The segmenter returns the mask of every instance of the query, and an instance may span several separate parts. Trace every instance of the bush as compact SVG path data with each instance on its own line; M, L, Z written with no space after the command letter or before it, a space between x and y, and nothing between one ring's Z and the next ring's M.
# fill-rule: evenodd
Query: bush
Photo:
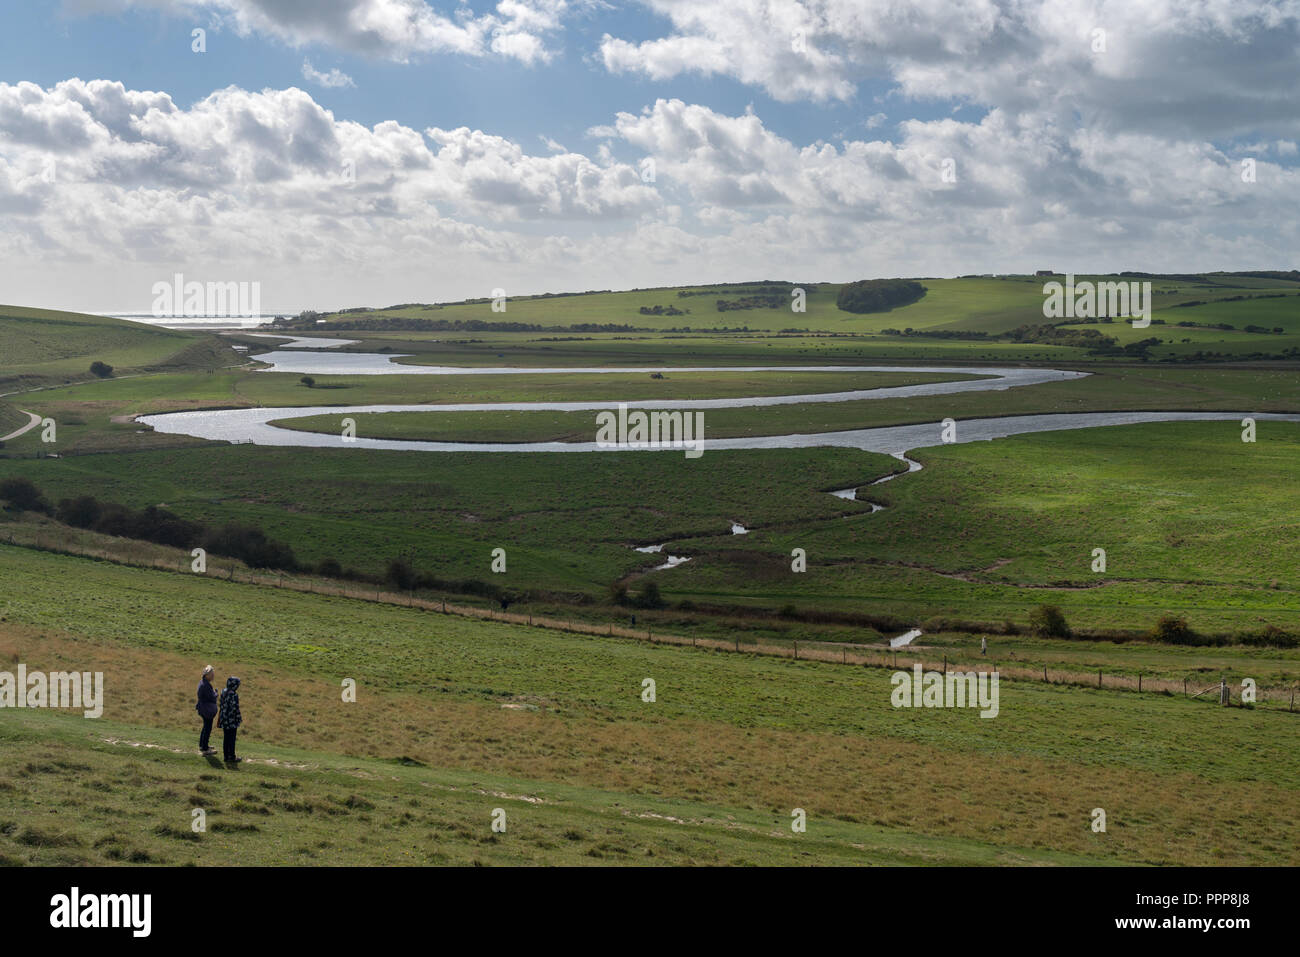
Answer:
M1151 633L1151 640L1159 642L1174 644L1195 644L1197 636L1190 628L1184 618L1173 615L1164 615L1158 620Z
M113 376L113 367L101 361L96 360L90 365L89 370L92 374L100 378L108 378Z
M1300 645L1300 637L1277 626L1271 624L1264 627L1258 635L1249 635L1242 639L1242 644L1281 648L1294 648Z
M0 500L6 501L10 509L17 511L31 511L50 515L54 510L37 487L27 478L11 478L0 482Z
M83 496L76 498L65 498L59 501L56 514L57 520L65 524L84 529L93 527L100 519L103 513L103 507L94 496Z
M1065 638L1070 636L1070 630L1062 611L1057 605L1041 605L1029 614L1029 630L1035 637L1048 637Z
M652 581L644 583L636 604L640 607L650 609L663 607L665 603L662 598L658 584Z
M291 547L281 542L268 539L260 529L236 523L227 523L219 528L203 533L203 547L213 553L242 560L249 568L274 568L293 571L298 565Z
M417 574L410 560L404 557L398 557L389 561L386 571L385 580L394 587L404 590L409 590L414 588L417 582Z
M312 388L316 385L314 378L310 376L305 375L300 378L300 383L308 388Z

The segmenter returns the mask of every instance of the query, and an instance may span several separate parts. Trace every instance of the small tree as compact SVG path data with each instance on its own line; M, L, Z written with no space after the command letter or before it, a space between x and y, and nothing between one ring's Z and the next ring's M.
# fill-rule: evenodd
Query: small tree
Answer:
M113 376L113 367L101 361L96 360L90 365L89 370L92 374L100 378L108 378Z
M1166 614L1159 619L1153 629L1151 635L1152 640L1159 642L1174 644L1191 644L1195 642L1195 634L1190 628L1186 620L1180 616Z
M1032 634L1037 637L1055 637L1062 638L1069 637L1070 630L1063 613L1058 606L1044 604L1031 611L1029 618L1029 627Z
M388 583L402 590L409 590L415 587L417 580L417 574L410 560L404 556L400 556L389 561L385 578Z
M315 385L315 381L313 377L305 375L300 378L300 383L308 388L313 388Z
M652 581L645 583L641 590L638 603L641 607L650 609L662 607L664 603L657 583Z

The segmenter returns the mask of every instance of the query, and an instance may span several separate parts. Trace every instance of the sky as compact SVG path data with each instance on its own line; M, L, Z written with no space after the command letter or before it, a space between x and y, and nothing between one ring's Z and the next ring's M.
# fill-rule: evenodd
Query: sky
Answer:
M762 279L808 282L1053 270L1079 272L1296 268L1300 224L1300 0L547 0L35 0L0 6L0 302L100 312L150 311L155 282L259 282L263 310L289 312L490 296Z

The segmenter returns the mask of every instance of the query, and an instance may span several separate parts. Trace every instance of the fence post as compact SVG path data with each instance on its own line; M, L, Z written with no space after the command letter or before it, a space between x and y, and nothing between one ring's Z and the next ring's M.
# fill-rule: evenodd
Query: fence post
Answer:
M1142 676L1139 672L1138 679L1138 691L1141 692L1142 688Z
M737 637L735 640L735 653L739 653L740 649L739 648L739 642Z
M1294 689L1291 696L1290 706L1289 707L1289 711L1294 711L1295 691L1294 693Z
M847 664L847 655L846 648L842 648L842 664Z
M1102 689L1102 671L1103 670L1099 669L1098 674L1098 689Z
M798 643L796 639L794 642L794 656L795 660L798 660Z
M1184 678L1184 692L1186 698L1188 694L1188 679Z
M1226 680L1221 679L1220 692L1220 704L1225 706L1230 703L1230 695L1228 689Z
M1045 664L1043 671L1044 677L1044 682L1047 683L1048 679L1047 667Z
M946 677L946 672L947 658L946 653L943 657L943 673Z

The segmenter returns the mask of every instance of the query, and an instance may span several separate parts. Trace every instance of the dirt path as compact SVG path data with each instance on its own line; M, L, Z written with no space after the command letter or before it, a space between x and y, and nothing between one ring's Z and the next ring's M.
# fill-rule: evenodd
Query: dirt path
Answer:
M17 438L24 434L41 423L41 416L35 413L19 410L22 411L30 417L30 421L25 425L5 436L0 436L0 442L7 441Z

